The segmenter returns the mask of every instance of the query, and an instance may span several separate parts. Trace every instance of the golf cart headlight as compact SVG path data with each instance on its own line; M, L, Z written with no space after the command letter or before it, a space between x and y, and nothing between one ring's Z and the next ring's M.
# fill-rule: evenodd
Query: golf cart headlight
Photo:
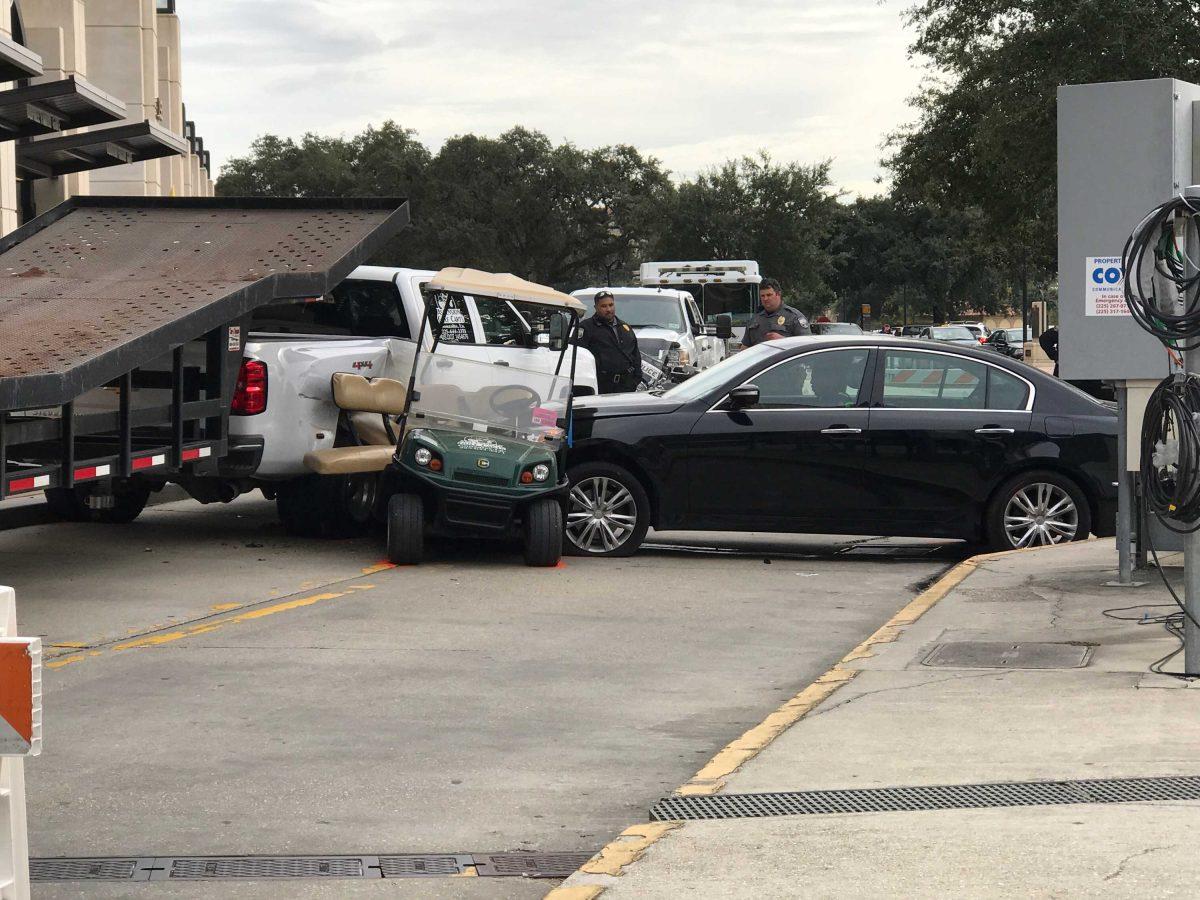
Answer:
M417 464L421 466L428 466L433 456L432 452L428 448L421 447L416 450L414 454L414 459Z
M536 482L544 482L549 478L550 472L549 466L545 464L538 464L533 467L532 471L533 477Z

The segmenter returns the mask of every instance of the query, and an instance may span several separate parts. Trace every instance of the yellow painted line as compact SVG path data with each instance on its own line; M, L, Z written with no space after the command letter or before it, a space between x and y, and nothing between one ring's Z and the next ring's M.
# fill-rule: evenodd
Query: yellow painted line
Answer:
M220 612L239 608L245 604L235 602L231 602L229 603L225 603L213 605L209 608L213 611Z
M62 641L60 642L56 642L49 645L52 648L81 649L85 648L89 646L88 642L74 641Z
M48 661L43 662L44 667L50 669L56 669L78 662L85 660L87 657L83 655L73 655L75 656L63 657Z
M874 646L895 641L906 627L914 623L984 562L1023 550L978 555L959 563L895 614L884 625L798 694L783 704L759 724L722 749L691 779L674 792L681 795L714 794L724 787L726 778L759 753L782 733L819 706L841 687L854 679L860 673L848 664L874 656ZM684 822L660 822L635 825L627 829L577 870L576 874L616 877L623 875L626 867L642 857L647 849L671 831L682 826ZM551 890L545 900L592 900L604 891L604 884L567 884Z

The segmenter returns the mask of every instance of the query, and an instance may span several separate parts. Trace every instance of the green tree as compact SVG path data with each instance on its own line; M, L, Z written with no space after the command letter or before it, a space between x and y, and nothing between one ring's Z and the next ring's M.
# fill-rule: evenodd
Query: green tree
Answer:
M666 259L756 259L765 274L779 279L784 287L787 302L812 315L824 307L835 297L828 280L834 271L828 243L837 214L837 196L829 180L829 162L808 166L795 163L777 164L763 151L757 156L728 161L680 184L676 195L665 209L663 229L655 248L656 257Z
M908 11L909 22L918 30L911 52L930 61L932 76L914 102L918 119L891 139L892 155L887 162L894 172L896 196L931 200L948 207L980 209L990 226L990 242L1000 251L1016 283L1052 279L1056 263L1056 89L1059 84L1161 77L1200 80L1200 6L1193 0L922 0Z
M857 319L862 304L871 305L873 319L898 322L905 317L910 321L921 318L944 321L968 311L1002 312L1010 301L986 239L987 223L979 210L946 208L923 202L911 203L887 197L860 199L840 209L830 248L834 258L834 283L841 318Z

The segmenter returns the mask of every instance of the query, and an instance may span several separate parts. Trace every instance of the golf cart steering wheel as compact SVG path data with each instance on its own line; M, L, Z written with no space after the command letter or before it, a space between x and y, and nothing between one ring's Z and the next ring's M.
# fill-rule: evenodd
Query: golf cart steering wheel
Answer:
M541 403L541 397L537 392L525 385L507 385L498 388L492 392L488 399L489 406L497 415L507 418L514 418L522 412L527 412ZM508 399L499 399L507 395Z

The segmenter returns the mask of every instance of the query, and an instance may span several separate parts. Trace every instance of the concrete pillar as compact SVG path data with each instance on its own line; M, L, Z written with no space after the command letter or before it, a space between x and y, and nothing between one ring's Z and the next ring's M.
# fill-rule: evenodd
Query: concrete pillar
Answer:
M89 79L103 90L123 100L128 105L130 119L158 122L158 50L155 0L87 0L86 38ZM99 169L91 173L92 194L155 196L160 194L160 167L157 161Z
M181 138L184 134L184 121L182 95L181 30L179 16L172 14L159 14L157 18L157 30L159 62L159 94L163 110L162 126ZM184 157L174 156L162 159L162 189L165 196L187 196L184 171Z
M45 75L36 81L56 81L71 75L87 78L86 27L86 5L84 0L22 0L21 7L27 45L43 57ZM73 195L86 195L91 192L89 171L61 177L37 179L34 183L34 200L37 213L45 212ZM63 133L76 133L77 129Z
M11 140L0 144L0 234L7 234L16 228L18 224L19 193L16 175L14 145ZM4 13L0 17L0 33L7 37L11 37L9 10L11 6L10 0L5 0L0 6ZM0 83L0 89L7 89L11 87L11 83Z

